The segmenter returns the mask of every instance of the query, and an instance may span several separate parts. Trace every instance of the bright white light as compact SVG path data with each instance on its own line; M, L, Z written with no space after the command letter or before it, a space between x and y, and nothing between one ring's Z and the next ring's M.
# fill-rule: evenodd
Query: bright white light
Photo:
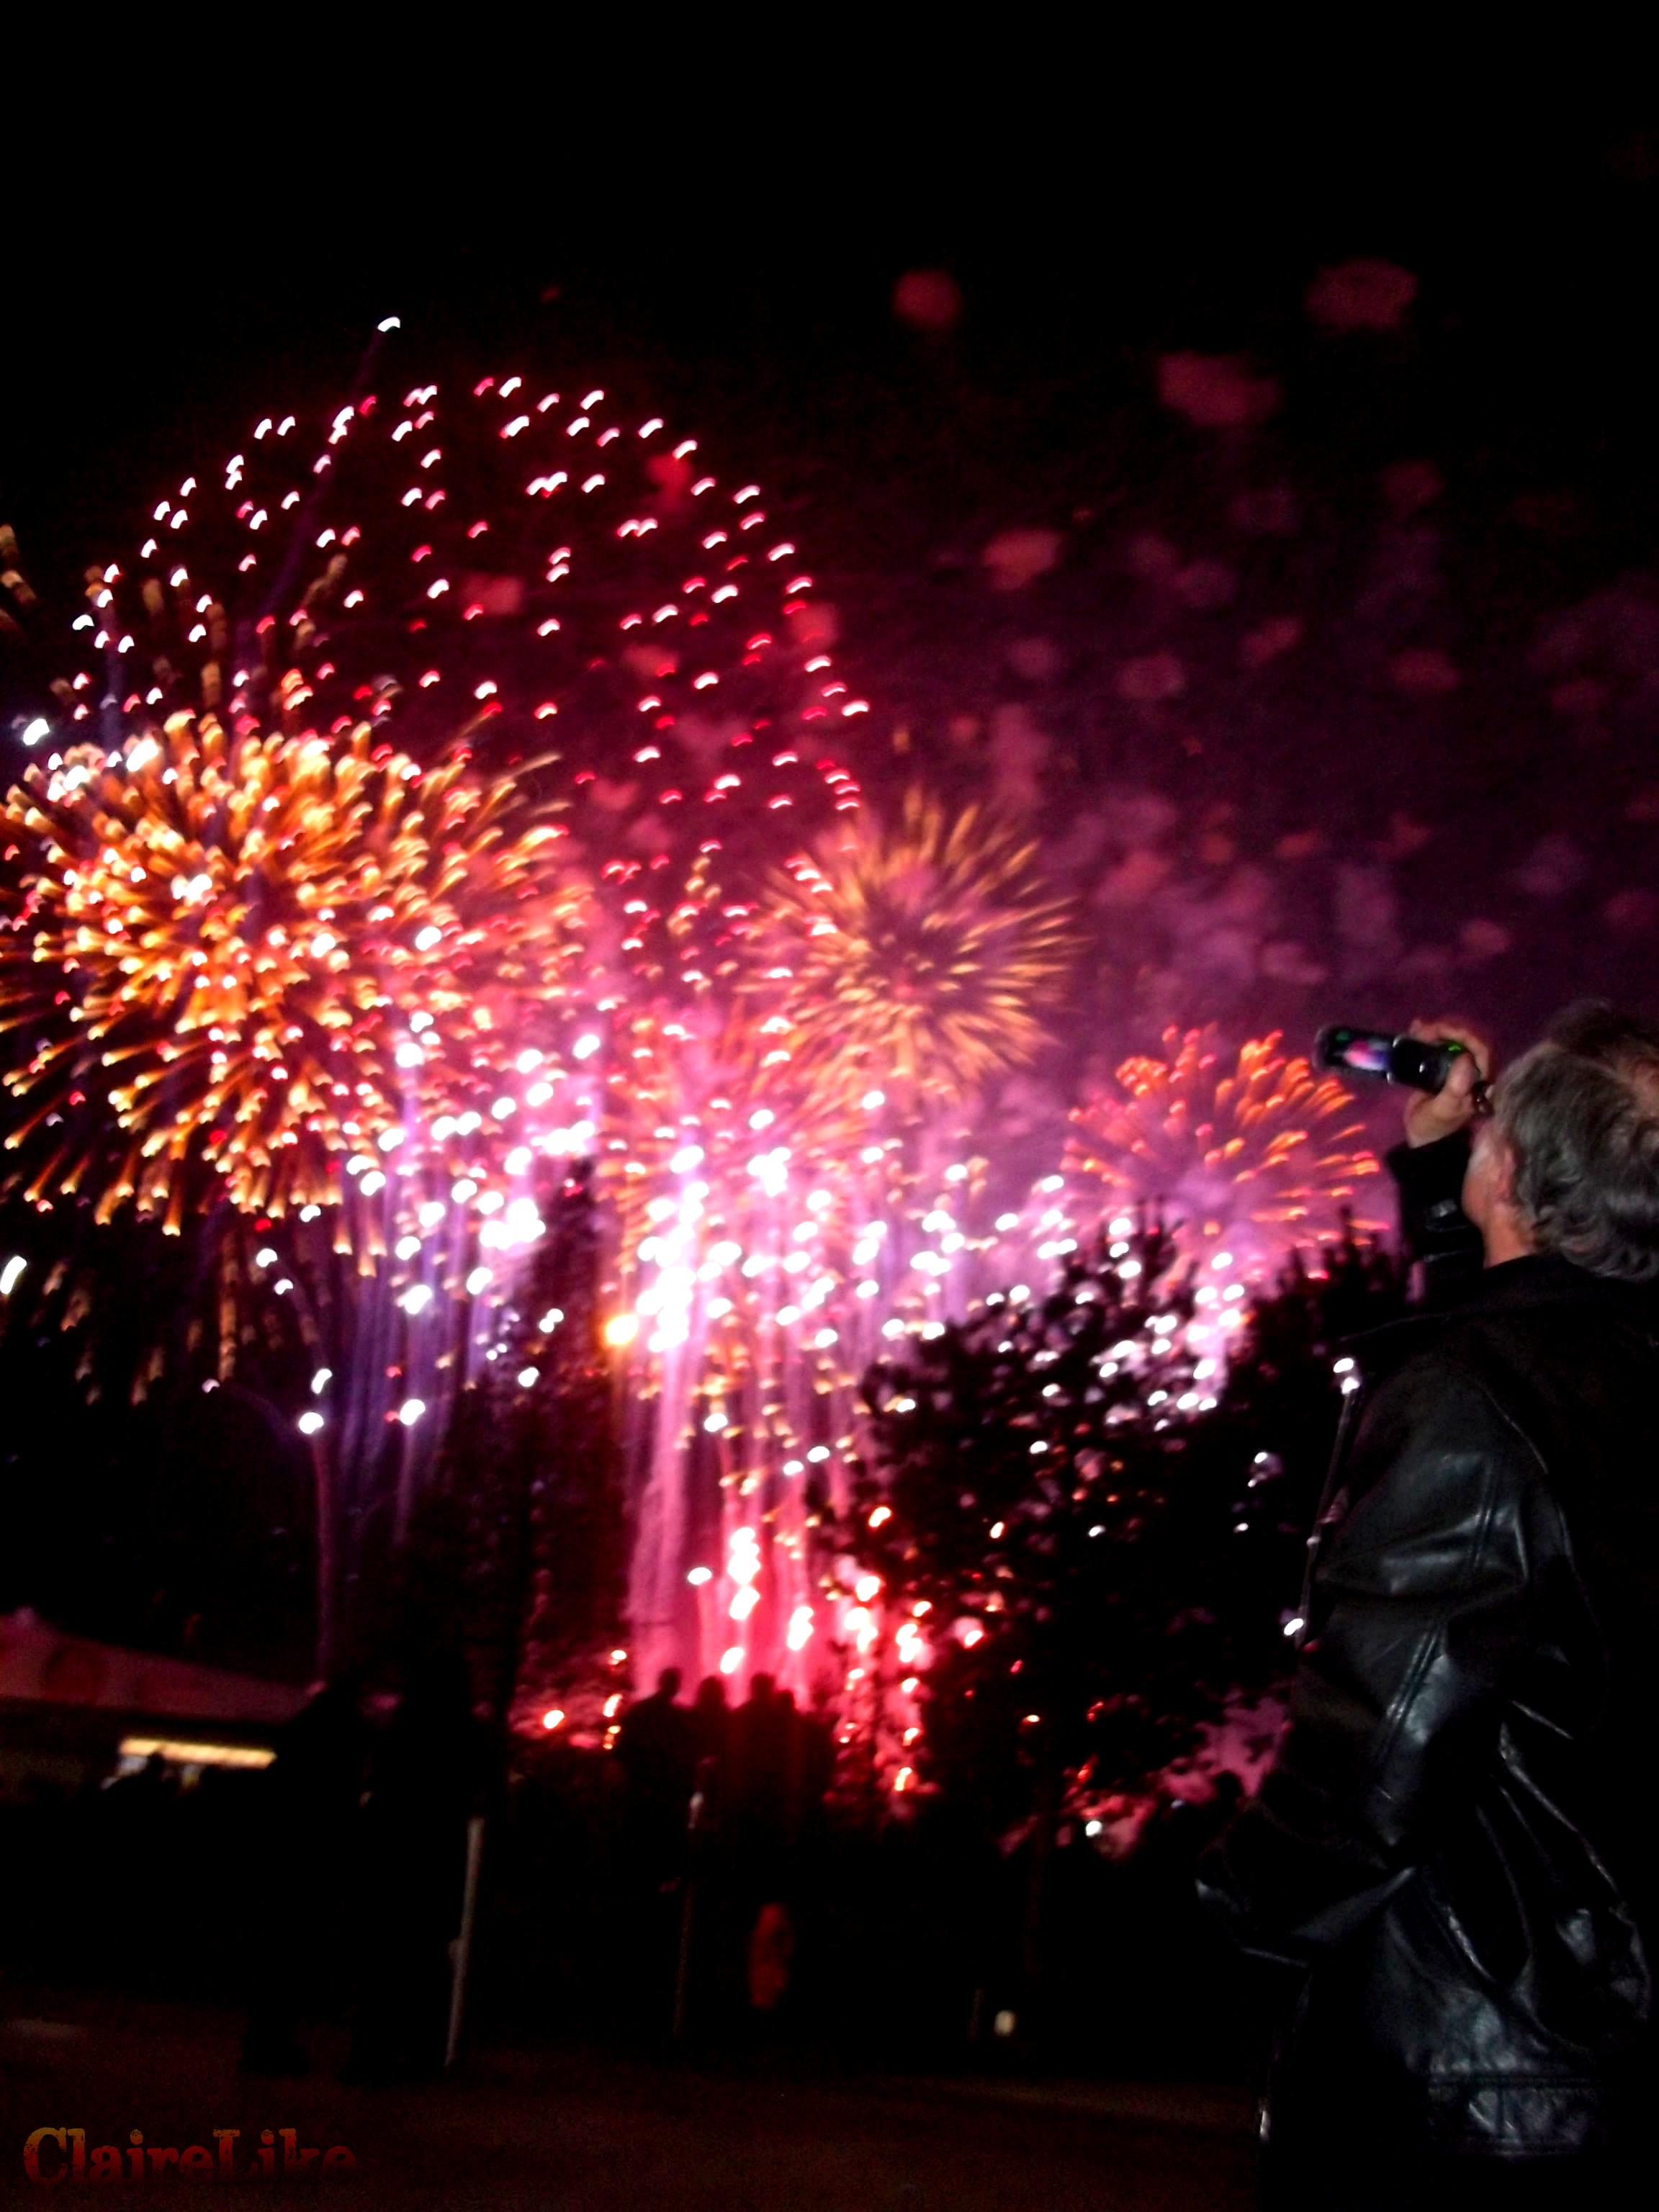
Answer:
M489 1268L481 1266L471 1270L465 1279L465 1286L468 1295L477 1297L482 1294L493 1279L493 1273Z
M1293 1616L1284 1624L1283 1634L1287 1638L1293 1638L1301 1632L1305 1625L1304 1620L1300 1616Z
M492 1106L492 1113L498 1121L508 1118L517 1111L517 1100L510 1096L504 1094L495 1099Z
M441 941L442 931L438 926L429 924L422 928L416 934L414 941L416 949L422 951L431 950Z
M14 1255L6 1263L3 1270L0 1270L0 1297L9 1297L27 1268L27 1261L22 1255Z
M382 319L377 325L377 331L383 334L401 329L400 319L395 316L391 316Z
M564 1317L562 1310L554 1306L543 1315L537 1325L543 1333L550 1333L562 1322Z
M787 1647L793 1652L802 1650L813 1634L813 1613L811 1605L801 1604L796 1606L792 1613L786 1635Z
M416 1256L421 1249L421 1239L410 1233L399 1239L395 1246L395 1254L399 1260L406 1261Z
M601 1040L597 1035L586 1034L575 1040L572 1048L573 1057L580 1061L586 1060L600 1049Z
M312 1435L320 1431L325 1425L325 1418L321 1413L309 1409L298 1418L297 1425L302 1433Z
M702 1146L694 1144L683 1146L671 1158L670 1165L672 1172L681 1174L689 1173L702 1164L706 1155Z
M514 1148L506 1155L504 1164L507 1173L516 1176L525 1173L531 1164L532 1156L529 1147L521 1146Z
M404 1293L399 1302L404 1310L412 1316L420 1314L430 1304L434 1294L429 1285L420 1284L412 1286Z
M880 1109L885 1103L885 1094L878 1089L872 1089L863 1095L860 1103L865 1110L872 1112Z
M737 1672L742 1662L744 1653L741 1646L732 1646L723 1652L719 1663L719 1668L721 1674L731 1675Z
M32 747L51 734L51 725L44 717L36 717L25 726L21 732L21 738L25 745Z
M382 1133L378 1140L380 1149L384 1152L391 1152L401 1146L406 1139L406 1132L402 1128L394 1127Z
M527 1389L533 1388L539 1378L539 1370L532 1365L529 1365L519 1370L516 1380L520 1387Z
M397 1418L404 1427L412 1427L424 1414L426 1408L423 1401L418 1399L412 1398L404 1401L398 1409Z
M437 1226L443 1219L446 1210L443 1201L429 1200L419 1206L417 1217L422 1228L430 1230Z
M760 1593L752 1585L739 1589L733 1596L728 1608L729 1616L735 1620L745 1620L754 1610L760 1601Z
M362 1176L359 1188L364 1196L372 1196L384 1187L386 1177L377 1170Z
M689 1583L694 1586L702 1586L713 1579L713 1570L706 1566L696 1566L688 1571L686 1579Z
M311 1388L313 1395L320 1395L331 1379L331 1370L325 1367L317 1370L312 1378Z

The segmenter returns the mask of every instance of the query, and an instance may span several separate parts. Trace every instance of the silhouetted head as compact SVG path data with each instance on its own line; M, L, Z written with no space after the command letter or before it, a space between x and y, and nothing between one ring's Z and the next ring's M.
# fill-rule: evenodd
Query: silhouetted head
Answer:
M661 1669L657 1680L656 1694L666 1702L672 1703L678 1698L683 1683L683 1674L678 1668L671 1666Z
M761 1673L752 1678L750 1687L750 1698L756 1705L764 1705L772 1702L775 1692L775 1678L768 1674Z
M700 1684L696 1697L696 1705L699 1710L706 1711L724 1711L727 1704L726 1686L722 1677L710 1676L703 1679Z

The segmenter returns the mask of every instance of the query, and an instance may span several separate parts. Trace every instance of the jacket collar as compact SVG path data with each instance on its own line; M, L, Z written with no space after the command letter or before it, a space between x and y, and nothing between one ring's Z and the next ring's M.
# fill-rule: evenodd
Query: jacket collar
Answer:
M1455 1323L1491 1316L1553 1307L1601 1310L1611 1321L1620 1320L1659 1337L1659 1288L1597 1276L1553 1254L1534 1254L1488 1268L1455 1304L1414 1312L1355 1335L1347 1341L1352 1350L1363 1354L1368 1369L1388 1364Z

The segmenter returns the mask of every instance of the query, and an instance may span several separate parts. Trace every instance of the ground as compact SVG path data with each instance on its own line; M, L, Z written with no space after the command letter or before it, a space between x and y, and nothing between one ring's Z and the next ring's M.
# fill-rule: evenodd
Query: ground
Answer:
M1012 2212L1048 2206L1068 2212L1225 2212L1253 2203L1248 2100L1230 2091L1185 2087L915 2080L775 2065L696 2067L568 2051L476 2053L455 2076L431 2087L347 2087L325 2069L297 2082L252 2081L237 2070L238 2020L205 2008L0 1987L0 2203L33 2203L46 2192L23 2172L25 2139L40 2126L84 2127L88 2143L125 2147L135 2127L149 2146L212 2145L213 2129L241 2128L238 2159L258 2145L261 2128L295 2128L300 2145L349 2144L358 2160L356 2176L319 2183L328 2201L443 2212ZM145 2176L145 2201L193 2197L197 2182ZM283 2185L288 2197L314 2185L297 2179Z

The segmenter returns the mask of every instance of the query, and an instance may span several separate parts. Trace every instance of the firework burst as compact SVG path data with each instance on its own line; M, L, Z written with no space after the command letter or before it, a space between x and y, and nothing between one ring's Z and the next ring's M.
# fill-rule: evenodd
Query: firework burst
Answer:
M479 1131L537 1014L563 996L563 970L577 945L582 893L554 860L561 828L515 809L512 786L475 780L459 758L428 772L359 726L343 738L229 736L215 717L179 714L112 756L87 745L30 770L4 803L3 822L21 852L9 932L0 949L0 1005L5 1027L24 1032L26 1056L5 1080L28 1110L6 1141L49 1140L27 1184L30 1198L92 1194L100 1220L128 1200L177 1231L186 1208L216 1187L245 1213L340 1206L353 1163L359 1191L405 1143L418 1145L471 1113Z
M844 837L823 843L817 861L802 860L772 880L758 988L778 991L799 1067L816 1082L845 1087L886 1081L934 1104L961 1102L995 1077L1032 1060L1047 1041L1042 1016L1056 1000L1073 949L1066 906L1043 890L1034 843L972 806L952 817L939 802L911 791L892 829L862 815Z
M1235 1266L1247 1274L1279 1260L1288 1246L1333 1231L1377 1167L1352 1097L1339 1082L1281 1051L1279 1033L1249 1041L1231 1055L1212 1026L1183 1034L1172 1027L1164 1036L1164 1057L1132 1057L1074 1111L1066 1163L1075 1210L1155 1209L1168 1218L1188 1257L1225 1273Z

